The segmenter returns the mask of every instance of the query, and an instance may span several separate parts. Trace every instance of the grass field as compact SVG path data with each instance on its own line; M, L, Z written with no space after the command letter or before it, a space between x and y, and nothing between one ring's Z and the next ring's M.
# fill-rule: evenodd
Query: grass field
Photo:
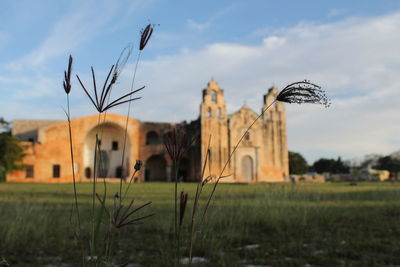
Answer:
M389 266L400 265L400 183L361 183L357 186L350 186L344 182L335 184L303 185L262 184L258 185L220 185L195 244L194 256L204 257L208 262L196 266L249 266L253 265L278 266L359 266ZM73 266L79 266L80 252L74 238L70 223L70 217L73 200L72 184L12 184L2 183L0 187L0 259L4 258L13 266L40 266L67 263ZM118 234L118 241L115 246L116 262L121 263L134 263L138 266L172 266L174 257L173 232L173 184L144 183L132 185L131 195L138 204L151 200L152 204L139 214L155 213L155 216L147 220L144 224L123 229ZM79 199L85 228L88 233L91 195L91 184L78 184ZM195 184L182 184L179 186L189 192L189 201L194 196ZM118 184L108 184L108 192L118 192ZM184 228L183 247L187 247L187 228ZM182 254L187 255L185 248Z

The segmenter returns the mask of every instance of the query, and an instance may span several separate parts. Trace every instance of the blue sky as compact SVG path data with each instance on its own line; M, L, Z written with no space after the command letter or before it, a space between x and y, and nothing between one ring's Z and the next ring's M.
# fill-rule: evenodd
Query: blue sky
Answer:
M396 1L165 1L150 0L130 1L10 1L0 1L0 113L6 120L23 119L64 119L65 96L61 88L62 76L70 53L74 58L74 71L87 81L91 65L101 79L129 41L134 43L135 51L122 76L116 94L128 91L138 44L139 32L148 22L155 24L155 33L142 55L135 86L147 85L140 95L144 97L133 105L133 118L150 121L179 121L197 119L202 90L213 76L225 91L229 112L233 112L245 102L259 113L263 95L272 84L281 88L291 82L306 79L321 85L332 99L332 107L328 109L318 106L287 106L289 149L303 153L310 162L321 156L332 157L341 156L348 159L371 153L389 153L399 149L400 115L400 56L398 45L400 41L400 2ZM94 110L74 80L71 96L74 117L93 114ZM113 112L125 114L124 108L116 108Z

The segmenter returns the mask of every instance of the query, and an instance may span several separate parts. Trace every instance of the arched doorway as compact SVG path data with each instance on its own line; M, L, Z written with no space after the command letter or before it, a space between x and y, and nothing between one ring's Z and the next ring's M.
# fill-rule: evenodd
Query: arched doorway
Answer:
M125 153L125 157L123 166L121 165L124 146L124 140L125 132L123 128L114 123L107 122L95 127L89 131L85 138L83 151L84 155L84 168L85 172L84 174L86 178L93 178L94 172L96 171L96 177L103 178L121 178L116 176L118 174L122 175L125 179L129 172L129 157L131 148L129 138L126 139ZM95 147L96 139L96 134L99 141L99 150L96 155L97 159L96 170L93 168L94 164Z
M180 181L187 182L191 180L190 173L190 162L188 158L184 158L180 161L178 173L178 178Z
M159 155L153 155L146 161L145 168L145 181L167 181L167 180L166 165L167 167L166 161L163 156Z
M253 170L253 161L251 157L249 156L244 156L242 159L242 178L249 181L253 180L254 171Z

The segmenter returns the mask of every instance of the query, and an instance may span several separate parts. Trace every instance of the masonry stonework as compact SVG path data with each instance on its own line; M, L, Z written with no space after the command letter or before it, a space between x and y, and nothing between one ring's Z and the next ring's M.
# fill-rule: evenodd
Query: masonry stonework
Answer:
M203 91L199 119L190 122L172 123L143 122L124 116L108 113L106 117L94 115L71 120L76 178L78 182L92 181L95 172L93 168L95 159L94 150L96 139L100 142L100 151L96 154L97 162L96 177L105 178L112 181L122 177L130 180L136 160L143 160L144 166L135 176L136 181L173 181L172 162L163 144L163 136L172 129L178 127L197 140L181 161L178 176L182 181L198 181L201 177L202 167L207 158L208 165L204 177L215 177L228 175L221 182L288 182L288 159L285 110L282 103L276 103L256 122L237 148L230 161L228 159L238 141L252 122L257 118L258 114L245 104L234 114L227 114L224 92L215 81L210 81ZM7 177L7 182L30 182L59 183L72 182L72 173L69 144L68 123L64 121L16 120L13 124L12 134L20 139L25 151L24 164L26 169L11 172ZM273 86L263 98L263 109L272 103L276 96L278 90ZM124 129L128 125L126 137Z

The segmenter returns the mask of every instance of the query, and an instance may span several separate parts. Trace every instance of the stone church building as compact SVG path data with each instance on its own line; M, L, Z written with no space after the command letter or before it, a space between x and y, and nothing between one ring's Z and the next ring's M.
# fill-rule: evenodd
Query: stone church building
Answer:
M89 181L93 178L94 148L97 133L100 143L99 169L96 176L114 180L119 177L131 177L135 163L139 159L143 162L143 166L136 176L136 181L173 181L172 162L163 144L163 136L174 127L180 127L190 136L199 136L182 160L178 176L184 181L195 181L201 178L202 166L206 159L208 143L211 135L209 163L204 176L218 176L234 147L247 128L259 115L245 104L233 114L227 114L224 92L215 81L210 81L203 91L199 118L189 123L167 123L145 122L115 114L108 114L104 120L95 115L73 119L71 121L76 177L77 181ZM285 109L282 103L277 102L256 122L237 149L223 174L229 176L220 180L224 182L282 182L288 180L288 158ZM24 120L13 120L12 134L20 139L25 151L24 163L25 169L12 172L7 177L8 182L72 182L68 126L67 121ZM269 105L277 96L277 88L271 87L263 99L263 108ZM122 163L122 155L124 150L125 126L128 122L124 161Z

